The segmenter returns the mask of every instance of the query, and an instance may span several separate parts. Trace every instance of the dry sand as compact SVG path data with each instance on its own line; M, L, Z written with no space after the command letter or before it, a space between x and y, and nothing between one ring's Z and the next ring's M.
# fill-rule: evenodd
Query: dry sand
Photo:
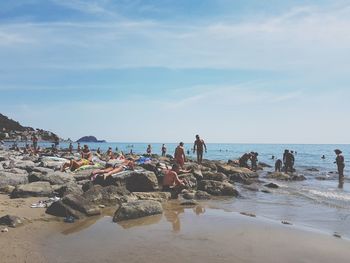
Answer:
M10 200L7 196L0 195L0 215L11 214L26 218L24 226L15 229L9 228L9 233L0 233L0 262L8 263L13 262L61 262L129 262L169 262L267 262L313 262L317 263L340 262L349 262L350 254L350 242L327 235L308 231L292 226L288 226L258 218L252 218L235 213L212 209L199 207L192 208L172 207L166 209L163 216L157 216L115 224L109 216L92 218L72 224L65 224L52 217L44 214L44 209L29 209L30 204L39 200L38 198Z

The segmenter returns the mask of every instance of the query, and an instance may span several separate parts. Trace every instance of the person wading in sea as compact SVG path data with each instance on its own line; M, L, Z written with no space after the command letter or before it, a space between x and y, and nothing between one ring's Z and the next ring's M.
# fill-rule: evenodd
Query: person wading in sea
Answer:
M338 170L339 178L339 188L342 188L344 183L344 176L345 160L343 154L342 156L342 151L338 149L337 149L333 152L335 152L337 156L336 159L335 164L336 162Z
M207 148L205 143L203 139L201 139L199 135L196 135L196 139L194 143L193 152L194 154L197 150L197 161L200 165L202 163L203 157L203 152L204 148L206 153L207 152Z

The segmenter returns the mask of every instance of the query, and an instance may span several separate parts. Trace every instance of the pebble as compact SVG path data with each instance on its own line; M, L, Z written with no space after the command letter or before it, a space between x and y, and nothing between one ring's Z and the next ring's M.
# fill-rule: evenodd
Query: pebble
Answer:
M4 228L0 230L2 231L1 232L5 233L9 232L8 228Z

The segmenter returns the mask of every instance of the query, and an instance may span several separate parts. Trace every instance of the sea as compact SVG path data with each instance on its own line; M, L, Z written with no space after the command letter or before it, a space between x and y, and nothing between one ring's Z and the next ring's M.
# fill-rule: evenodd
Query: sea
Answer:
M275 168L265 168L260 174L260 179L265 183L274 182L280 186L276 189L269 189L270 193L258 191L251 187L236 184L240 194L240 198L231 198L211 201L210 206L217 208L210 212L219 214L224 211L252 213L261 218L278 222L285 221L302 228L350 239L350 145L312 144L220 144L208 143L204 159L225 161L237 159L244 153L253 151L259 153L258 160L272 166L277 158L282 159L285 148L294 152L296 173L304 175L308 180L297 182L276 181L265 178L266 173ZM152 153L161 154L162 143L88 143L90 149L105 151L110 147L114 150L122 151L128 154L131 150L137 154L141 154L146 152L148 144L152 145ZM345 177L345 182L342 188L339 188L334 149L341 149L346 160ZM167 154L173 154L177 143L166 143ZM190 151L188 157L196 158L192 151L193 143L185 143L185 149ZM68 148L68 143L61 143L58 147ZM49 147L51 144L40 144L44 147ZM271 157L275 155L275 161ZM74 143L75 149L78 144ZM324 155L325 159L320 158ZM312 167L314 171L310 171Z

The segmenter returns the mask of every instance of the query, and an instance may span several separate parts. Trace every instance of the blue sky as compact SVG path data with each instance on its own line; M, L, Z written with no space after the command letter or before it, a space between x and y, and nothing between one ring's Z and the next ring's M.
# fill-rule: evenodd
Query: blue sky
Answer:
M307 1L253 0L118 0L24 0L10 1L0 0L0 111L26 125L52 130L64 137L77 138L89 134L111 141L170 142L185 141L190 143L197 132L209 142L275 143L349 143L350 125L346 120L350 113L350 5L348 1L311 0Z

